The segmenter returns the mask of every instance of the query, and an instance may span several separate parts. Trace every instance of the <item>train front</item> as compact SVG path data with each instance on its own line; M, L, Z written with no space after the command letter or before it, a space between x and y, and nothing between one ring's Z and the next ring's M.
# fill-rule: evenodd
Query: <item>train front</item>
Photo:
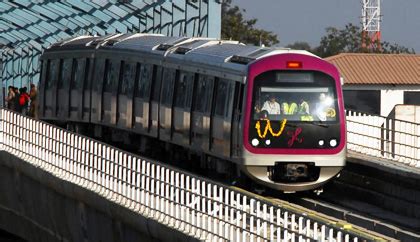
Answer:
M339 73L333 65L317 57L305 53L296 54L287 53L268 56L256 61L249 66L248 73L248 85L243 137L244 147L244 164L241 169L256 182L275 189L290 192L316 189L339 173L345 164L346 152L346 140L345 117L342 92Z

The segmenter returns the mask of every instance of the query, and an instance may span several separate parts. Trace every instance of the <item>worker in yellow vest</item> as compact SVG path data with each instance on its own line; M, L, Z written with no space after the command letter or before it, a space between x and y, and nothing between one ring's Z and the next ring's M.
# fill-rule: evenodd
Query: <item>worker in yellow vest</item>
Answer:
M300 102L299 106L299 110L298 113L301 114L300 119L302 121L313 121L313 118L311 114L310 116L309 106L308 102L304 101L306 100L301 99Z
M286 102L283 102L281 108L282 106L283 113L287 115L293 115L297 113L298 111L298 106L295 102L291 102L290 104Z
M308 102L304 101L306 100L301 99L300 102L299 106L299 110L298 113L301 114L307 114L311 113L309 111L309 106Z

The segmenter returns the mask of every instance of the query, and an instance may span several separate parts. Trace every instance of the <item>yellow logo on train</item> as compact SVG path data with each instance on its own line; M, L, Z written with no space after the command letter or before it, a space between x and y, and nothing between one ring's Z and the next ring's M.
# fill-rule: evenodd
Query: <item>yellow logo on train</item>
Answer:
M255 127L260 138L265 138L267 134L268 131L271 131L270 132L273 137L277 137L281 135L284 130L287 120L285 119L281 122L281 126L279 131L276 133L273 131L270 120L266 119L264 119L267 123L266 125L263 134L261 131L261 124L260 120L257 121Z

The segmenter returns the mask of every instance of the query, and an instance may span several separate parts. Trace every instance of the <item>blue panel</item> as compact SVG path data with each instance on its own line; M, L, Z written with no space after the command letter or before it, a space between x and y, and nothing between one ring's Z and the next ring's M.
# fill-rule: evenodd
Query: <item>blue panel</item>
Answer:
M213 1L215 0L211 0L209 1L208 2L208 6L209 10L208 11L208 15L207 19L209 19L208 24L208 32L207 36L210 37L216 38L220 38L221 32L221 10L220 3Z
M84 1L76 0L67 0L66 2L71 5L78 8L83 9L83 10L88 12L92 10L93 9L95 9L92 6L87 3L82 2Z
M110 6L109 11L110 11L116 15L121 18L125 18L123 17L127 16L128 13L123 10L120 8L114 5L112 6Z
M54 13L55 12L50 11L47 9L41 6L37 5L36 4L33 8L33 10L34 10L39 13L45 16L50 19L55 20L60 17L59 15Z
M111 20L112 18L110 16L99 10L95 10L97 11L93 12L93 15L98 18L104 20L102 21L107 22Z

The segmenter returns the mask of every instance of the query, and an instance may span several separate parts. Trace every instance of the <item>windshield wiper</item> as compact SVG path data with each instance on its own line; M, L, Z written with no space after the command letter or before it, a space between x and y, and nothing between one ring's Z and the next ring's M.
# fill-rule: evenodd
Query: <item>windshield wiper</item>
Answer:
M310 124L325 128L329 128L327 127L329 126L322 121L318 121L317 123L313 122L310 123Z

